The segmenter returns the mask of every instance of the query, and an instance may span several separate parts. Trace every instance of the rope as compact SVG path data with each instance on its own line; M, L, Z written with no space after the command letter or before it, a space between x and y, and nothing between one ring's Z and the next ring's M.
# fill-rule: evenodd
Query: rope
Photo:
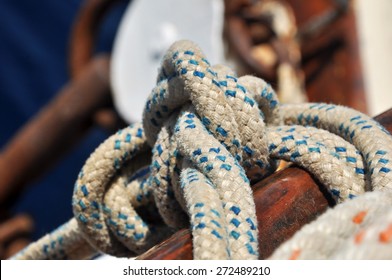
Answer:
M79 175L75 185L72 205L75 217L57 230L31 245L13 258L17 259L88 258L97 251L118 256L130 257L141 253L166 237L176 229L186 226L191 226L195 259L258 259L257 222L250 184L272 173L280 159L291 161L310 171L321 183L325 185L340 204L301 230L275 252L272 258L392 258L392 218L392 168L390 158L392 151L392 139L386 130L373 120L357 111L344 107L324 104L280 105L272 88L262 80L251 76L238 77L226 66L211 66L197 46L188 41L179 41L170 48L163 59L156 86L147 101L143 117L143 124L135 124L116 133L99 146L86 162ZM163 220L154 217L150 222L146 218L158 212ZM149 168L144 168L150 158Z
M302 103L308 100L305 89L304 80L304 73L300 70L301 54L299 42L297 37L298 35L297 25L292 7L285 2L271 1L256 2L259 7L261 14L271 19L271 27L275 34L278 43L277 52L280 61L277 67L278 96L282 103ZM282 46L283 45L285 50L279 50Z

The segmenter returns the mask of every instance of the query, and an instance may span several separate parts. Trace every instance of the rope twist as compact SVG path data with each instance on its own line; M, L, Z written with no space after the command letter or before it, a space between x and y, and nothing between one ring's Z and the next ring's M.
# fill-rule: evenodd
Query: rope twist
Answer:
M272 88L264 81L253 76L236 77L235 73L223 65L211 66L197 46L188 41L178 41L167 51L158 74L157 84L147 101L143 117L143 124L135 124L120 131L101 144L88 160L79 175L74 189L73 206L75 218L53 233L46 236L20 253L14 258L75 258L88 257L96 250L116 256L132 256L143 252L179 228L189 225L192 230L195 259L258 259L257 224L254 202L250 185L275 171L278 160L291 161L310 171L331 193L338 203L343 202L300 231L273 254L272 258L361 258L374 257L391 258L392 220L392 168L390 159L392 140L388 132L372 119L354 110L340 106L321 104L280 105ZM157 216L152 223L145 222L146 213L159 213L164 223ZM385 232L383 242L376 242L373 237L379 232ZM354 219L358 212L363 211L361 223Z

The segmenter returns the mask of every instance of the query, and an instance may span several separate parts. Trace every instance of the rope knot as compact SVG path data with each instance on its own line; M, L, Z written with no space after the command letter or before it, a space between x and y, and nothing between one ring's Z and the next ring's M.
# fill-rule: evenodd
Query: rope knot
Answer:
M272 88L262 80L249 76L238 78L230 68L222 65L212 66L204 56L201 50L191 42L185 41L178 41L170 48L164 58L158 76L158 85L153 90L147 101L144 113L143 126L146 132L147 140L152 147L155 143L158 133L167 120L169 116L181 109L191 111L184 116L186 124L184 129L195 129L194 115L200 120L204 128L226 148L245 169L251 181L257 180L273 171L275 164L268 156L267 141L265 135L265 123L276 125L280 123L278 100ZM175 129L177 133L180 129L179 122ZM193 105L188 108L189 102Z
M211 66L199 48L191 42L179 41L170 48L164 58L158 76L158 82L147 101L143 118L143 125L148 143L154 146L149 183L152 187L159 212L167 224L173 227L183 227L189 219L181 209L185 210L191 218L194 235L201 235L200 240L210 240L210 244L217 244L226 249L222 256L217 254L216 258L257 258L256 223L253 198L248 179L255 181L273 172L276 166L275 161L269 158L265 124L279 124L278 102L275 93L269 85L260 79L249 76L238 78L228 67L221 65ZM214 201L221 201L221 206L216 202L208 204L193 199L200 196L194 194L196 185L199 193L210 193ZM216 225L211 234L203 231L207 220ZM203 211L199 212L197 205L203 205ZM236 252L230 251L233 247L238 248ZM218 213L215 218L212 213ZM203 223L198 218L203 217Z
M339 106L323 104L279 105L276 95L269 85L262 80L251 76L238 77L228 68L222 65L211 66L197 46L187 41L181 41L174 44L164 57L156 85L147 101L143 117L143 124L132 125L109 138L90 156L82 170L75 186L73 205L75 217L84 236L93 247L101 251L119 256L127 256L142 252L166 236L170 229L188 226L189 220L193 235L194 257L201 259L254 259L258 257L257 222L250 181L256 181L274 171L276 160L282 159L296 163L309 171L330 190L337 202L353 198L369 190L392 190L392 168L390 159L392 143L390 135L374 121L359 112ZM156 206L167 227L160 224L149 225L143 221L140 209L144 205ZM135 172L148 163L150 168Z

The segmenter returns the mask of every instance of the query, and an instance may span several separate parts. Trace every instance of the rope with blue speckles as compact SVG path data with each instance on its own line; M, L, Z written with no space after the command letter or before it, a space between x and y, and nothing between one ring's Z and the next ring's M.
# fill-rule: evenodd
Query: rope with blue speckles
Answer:
M360 257L366 258L368 242L374 245L374 238L363 238L356 244L358 234L368 229L375 232L392 221L391 208L392 176L390 159L392 144L391 136L377 123L363 114L345 107L324 104L280 105L272 88L262 80L251 76L237 78L232 70L222 65L211 66L197 46L190 41L179 41L169 49L163 60L157 83L146 103L142 124L136 124L120 131L101 144L86 162L75 185L73 200L74 218L53 233L32 244L17 255L17 259L88 258L97 251L121 257L128 257L140 254L164 238L174 230L191 224L195 259L258 259L258 253L256 213L250 184L274 172L278 160L282 159L293 162L307 169L323 184L327 186L337 201L342 203L299 231L294 237L275 252L272 258L348 258L361 250ZM150 205L156 207L165 224L144 222L138 209ZM379 242L371 257L391 257L391 242ZM351 218L355 211L353 226L344 226ZM388 233L383 230L383 241L388 240ZM378 214L384 211L389 214L380 218ZM376 200L385 201L378 206ZM150 158L149 168L144 168ZM152 157L148 155L152 146Z

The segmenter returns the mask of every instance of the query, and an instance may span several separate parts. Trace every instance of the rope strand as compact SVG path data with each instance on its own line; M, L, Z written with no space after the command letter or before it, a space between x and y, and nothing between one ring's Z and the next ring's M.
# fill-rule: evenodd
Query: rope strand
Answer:
M277 249L271 258L392 258L391 242L392 236L392 176L391 167L392 139L385 129L365 115L345 107L323 104L280 105L272 88L260 79L249 76L239 78L226 66L211 66L197 46L188 41L179 41L172 46L164 57L156 85L147 101L143 117L143 124L135 124L120 131L101 144L86 162L76 182L73 199L74 218L66 226L31 245L14 258L22 259L63 258L87 258L95 251L120 256L133 256L146 250L170 234L173 230L191 224L195 259L258 259L258 235L256 213L250 184L274 172L278 160L282 159L296 163L311 172L331 193L339 204L314 222L304 227L290 240ZM148 205L156 207L166 225L145 222L139 208ZM152 146L152 158L146 155ZM148 163L149 169L138 170Z

